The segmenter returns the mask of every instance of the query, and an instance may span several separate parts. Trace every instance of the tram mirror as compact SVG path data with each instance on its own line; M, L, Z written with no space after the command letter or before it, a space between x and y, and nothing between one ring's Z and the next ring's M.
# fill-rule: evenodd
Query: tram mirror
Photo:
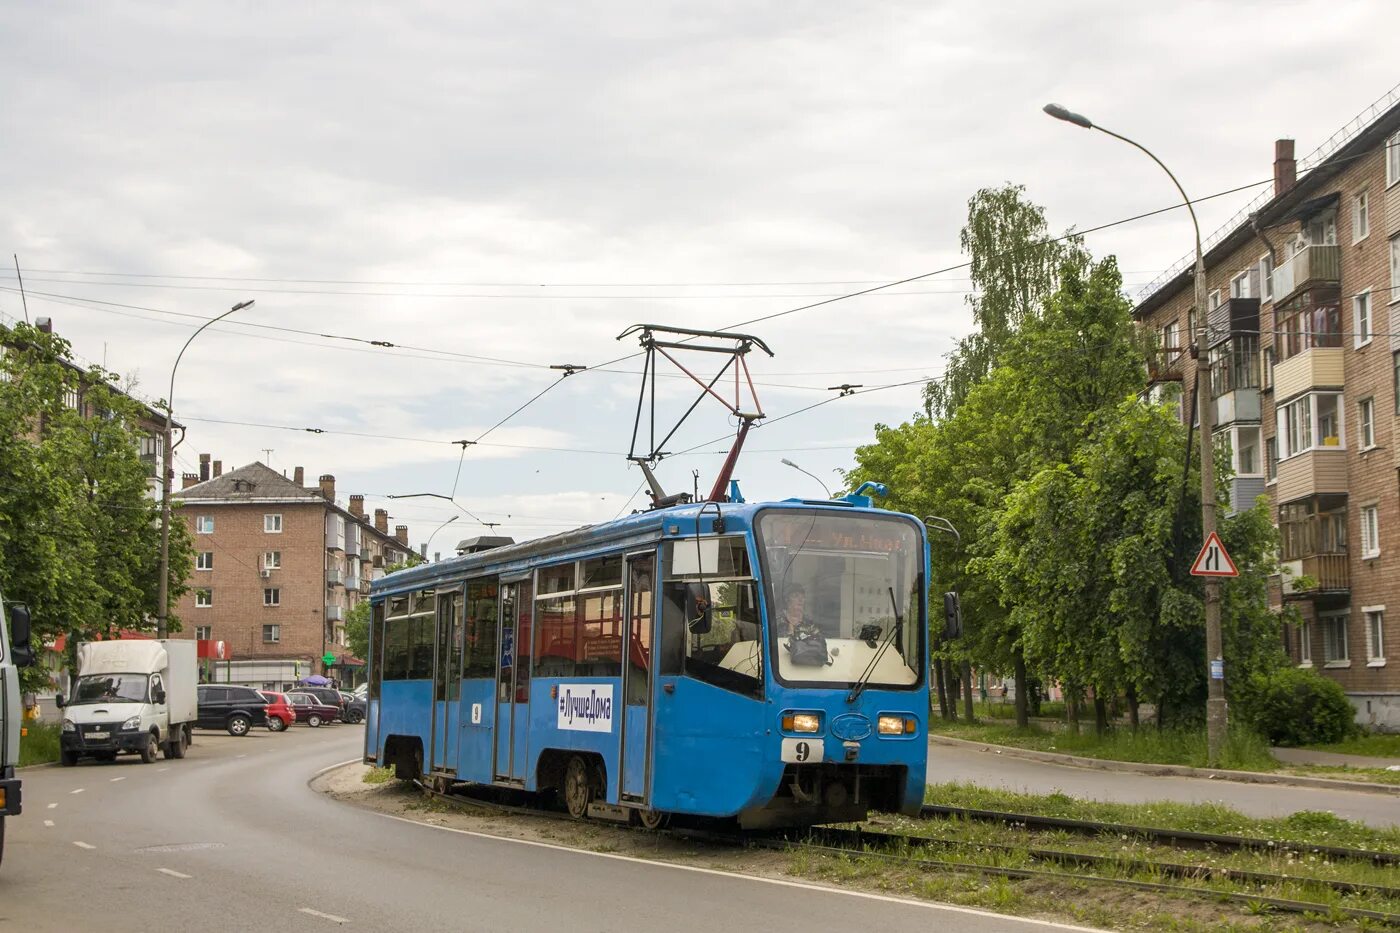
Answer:
M961 637L963 630L963 623L959 595L955 592L945 592L944 597L944 610L945 618L944 637L951 639Z
M705 634L710 631L712 624L712 600L708 585L700 583L687 583L685 601L687 625L691 634Z

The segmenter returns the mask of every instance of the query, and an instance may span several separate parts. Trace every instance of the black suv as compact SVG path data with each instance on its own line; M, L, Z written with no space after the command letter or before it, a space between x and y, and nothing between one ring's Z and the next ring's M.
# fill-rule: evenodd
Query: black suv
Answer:
M197 686L198 704L196 725L202 728L225 729L233 736L245 736L253 725L266 726L266 714L267 700L257 691L250 687L227 685L206 685Z

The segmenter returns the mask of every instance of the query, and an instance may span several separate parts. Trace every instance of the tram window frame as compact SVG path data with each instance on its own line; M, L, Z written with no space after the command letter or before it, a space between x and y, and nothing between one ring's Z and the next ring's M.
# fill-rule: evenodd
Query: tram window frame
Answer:
M623 600L623 553L615 552L608 554L541 568L536 571L536 594L533 600L534 626L531 636L535 667L532 676L559 679L586 678L621 678L624 635ZM591 641L596 646L616 642L616 656L585 657L585 646ZM560 618L544 622L545 614L557 607ZM599 604L605 612L590 619L590 607ZM584 586L580 584L607 580L602 585ZM559 589L567 583L570 589Z
M399 681L408 679L412 646L412 628L413 620L409 613L410 599L406 596L390 597L385 612L385 633L382 653L383 681Z
M438 603L448 605L448 618L444 620L443 630L447 633L448 641L445 661L446 667L446 674L443 699L447 701L455 701L460 699L461 685L461 671L464 642L464 624L462 618L464 610L463 594L460 589L455 588L440 594Z
M495 680L498 665L501 586L498 578L490 577L467 581L464 611L466 615L465 630L464 658L462 675L464 679ZM483 616L479 611L486 605L490 606L489 615Z
M379 699L383 677L383 651L385 635L385 602L381 600L371 604L371 633L369 667L369 684L367 695L369 699Z
M676 572L676 553L680 552L683 566L704 569L704 560L696 556L696 538L688 537L665 542L661 554L662 568L660 593L661 631L657 655L658 673L664 676L686 676L735 693L759 698L763 695L766 670L757 578L753 575L754 559L749 550L747 535L700 536L699 542L716 542L714 573ZM754 653L749 657L755 668L754 675L721 666L712 659L719 644L704 644L707 639L716 640L714 617L706 632L688 631L687 612L691 584L711 586L735 585L735 613L747 608L746 617L732 619L735 636L751 626L752 638L740 638L730 644L754 642ZM744 588L748 590L747 603L744 596Z

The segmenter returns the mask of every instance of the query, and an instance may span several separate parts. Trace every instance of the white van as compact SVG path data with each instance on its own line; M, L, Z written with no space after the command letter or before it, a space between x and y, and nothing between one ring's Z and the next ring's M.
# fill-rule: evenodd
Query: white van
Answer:
M168 758L183 758L191 738L191 730L197 715L197 671L196 642L189 640L151 640L141 639L84 643L77 646L78 674L71 697L57 697L64 714L61 736L61 764L72 767L83 755L111 762L122 752L139 754L144 764L154 761L159 750Z

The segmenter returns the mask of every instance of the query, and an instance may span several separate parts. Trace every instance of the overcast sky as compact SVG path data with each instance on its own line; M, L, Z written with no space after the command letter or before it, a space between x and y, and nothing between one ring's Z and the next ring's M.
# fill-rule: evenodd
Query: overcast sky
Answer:
M556 379L548 364L606 362L636 348L613 338L635 322L717 329L863 287L955 265L966 200L980 187L1022 182L1056 229L1092 227L1172 203L1175 192L1154 165L1124 144L1044 117L1039 107L1056 100L1156 149L1194 198L1270 178L1274 139L1293 136L1303 156L1392 88L1400 9L1383 2L1172 4L1096 3L481 3L0 5L0 248L20 256L33 317L49 315L80 356L135 378L145 397L164 398L174 356L197 322L250 297L257 304L200 335L180 366L175 415L191 426L176 468L190 471L203 451L232 468L255 460L336 475L340 499L358 491L411 527L415 546L457 510L439 499L386 502L386 494L452 491L466 508L519 540L619 515L641 480L625 461L639 377L637 359L569 378L485 440L462 456L452 440L475 437ZM825 387L850 382L872 387L935 376L968 322L965 270L751 326L778 354L750 357L764 409L772 418L835 395ZM819 494L816 482L780 464L787 456L836 486L875 423L903 421L920 406L919 385L850 396L755 432L736 473L749 500ZM1118 255L1130 295L1188 249L1190 224L1180 210L1088 236L1093 252ZM661 477L674 490L711 482L725 444L664 462ZM688 447L732 430L724 409L706 401L669 448ZM1218 227L1261 187L1202 205L1203 226ZM435 552L484 530L464 515L432 542ZM12 269L0 273L0 313L23 317ZM663 403L689 402L682 380L663 380ZM209 419L325 429L324 434L212 423ZM384 349L319 334L387 341L420 349Z

